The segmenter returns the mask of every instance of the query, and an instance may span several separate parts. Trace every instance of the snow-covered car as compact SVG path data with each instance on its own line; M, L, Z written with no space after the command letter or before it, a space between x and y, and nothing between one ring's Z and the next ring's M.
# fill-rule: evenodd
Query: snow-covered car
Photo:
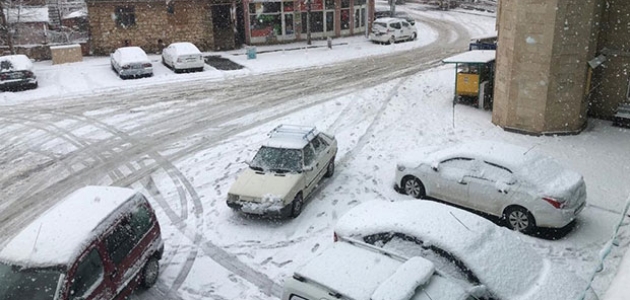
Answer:
M79 189L49 209L13 237L0 252L0 299L65 300L102 300L125 299L139 286L150 287L157 281L159 272L159 260L162 256L164 246L156 216L149 203L143 195L127 188L90 186Z
M417 37L417 29L406 20L399 18L379 18L374 21L372 27L372 31L369 35L369 39L374 42L394 44L393 43L399 41L415 40Z
M358 241L342 240L331 245L295 271L293 276L285 280L282 300L303 300L307 299L328 300L339 299L370 300L475 300L463 288L440 274L435 268L432 262L422 257L414 257L407 259L385 250Z
M279 215L283 217L296 217L301 213L304 202L313 192L322 178L334 176L334 161L337 151L337 141L333 136L320 132L314 127L286 125L280 125L269 133L269 138L259 149L247 169L242 172L228 192L227 205L233 209L252 214L258 214Z
M149 77L153 76L153 69L152 64L145 52L139 47L135 47L126 47L118 48L115 52L110 55L111 66L114 71L119 75L121 79L144 77Z
M425 154L420 154L398 163L395 178L395 189L419 199L426 196L499 217L504 218L508 227L516 231L530 232L537 227L561 228L572 222L586 205L586 186L582 176L575 172L566 169L553 159L536 153L532 150L508 144L481 141L466 143Z
M9 55L0 57L0 90L24 89L27 88L34 89L38 87L38 82L36 76L33 71L33 65L30 59L26 55Z
M203 71L205 64L203 56L199 49L194 44L187 42L180 42L176 43L172 43L162 51L162 63L166 66L173 69L176 74L183 71Z
M353 208L341 217L335 226L335 239L351 238L360 240L380 247L406 257L420 256L432 261L437 269L458 282L468 290L475 290L477 298L505 300L511 299L530 300L565 299L579 299L588 286L587 282L561 266L543 257L519 238L517 234L504 227L497 226L488 220L464 210L432 201L424 200L414 200L393 202L379 200L365 202ZM598 299L595 293L589 288L586 299Z

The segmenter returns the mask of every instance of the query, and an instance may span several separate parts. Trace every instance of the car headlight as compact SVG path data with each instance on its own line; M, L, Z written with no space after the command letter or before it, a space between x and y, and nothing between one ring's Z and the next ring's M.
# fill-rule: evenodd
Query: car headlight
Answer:
M403 171L406 169L405 166L401 165L397 165L397 170L402 172Z
M240 200L238 195L232 194L228 194L228 198L227 200L231 202L235 202Z

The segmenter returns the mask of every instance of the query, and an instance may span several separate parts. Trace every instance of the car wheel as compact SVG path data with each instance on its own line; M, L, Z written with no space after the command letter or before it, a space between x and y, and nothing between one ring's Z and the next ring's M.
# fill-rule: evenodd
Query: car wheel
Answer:
M414 32L412 35L411 41L412 40L416 40L417 38L417 33Z
M301 193L298 193L294 199L292 203L291 217L294 218L298 217L301 214L303 206L303 197Z
M157 257L151 257L147 262L144 267L142 271L141 281L141 285L145 288L149 288L153 286L157 281L159 273L159 263Z
M535 226L535 222L534 218L530 212L526 209L522 207L518 206L512 206L507 208L504 214L505 219L508 227L513 230L526 233L531 231Z
M324 176L327 178L333 177L335 169L335 164L334 162L335 158L333 157L329 163L327 167L327 170Z
M395 37L393 36L391 36L389 40L389 44L392 44L392 46L395 42Z
M424 197L425 195L425 188L420 180L414 177L407 177L403 182L403 184L402 191L406 194L418 199Z

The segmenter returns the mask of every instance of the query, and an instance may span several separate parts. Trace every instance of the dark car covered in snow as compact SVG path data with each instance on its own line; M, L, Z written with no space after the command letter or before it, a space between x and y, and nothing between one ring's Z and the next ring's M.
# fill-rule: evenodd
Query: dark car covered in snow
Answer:
M38 87L38 82L33 70L33 65L30 59L24 55L9 55L0 57L0 90L6 91L7 90L34 89Z

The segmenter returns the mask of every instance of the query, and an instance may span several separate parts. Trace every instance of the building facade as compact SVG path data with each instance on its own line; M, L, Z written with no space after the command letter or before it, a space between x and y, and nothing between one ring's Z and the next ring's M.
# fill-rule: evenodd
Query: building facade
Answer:
M498 45L493 113L493 122L505 129L534 134L578 133L585 127L588 115L611 119L619 103L628 102L628 63L630 16L628 1L612 0L500 0L497 20L498 34ZM600 55L605 55L608 59L602 66L592 66L588 63Z
M373 18L374 6L374 0L300 0L292 1L270 0L244 0L243 4L245 17L245 39L248 44L259 44L305 40L307 36L307 16L310 7L311 21L311 38L316 39L344 36L359 34L366 34Z
M87 4L91 37L91 48L94 54L104 55L113 52L116 48L124 46L138 46L149 52L158 52L171 42L187 41L193 43L202 51L232 49L236 47L235 30L235 21L234 12L238 4L233 0L173 0L169 1L161 0L88 0Z

